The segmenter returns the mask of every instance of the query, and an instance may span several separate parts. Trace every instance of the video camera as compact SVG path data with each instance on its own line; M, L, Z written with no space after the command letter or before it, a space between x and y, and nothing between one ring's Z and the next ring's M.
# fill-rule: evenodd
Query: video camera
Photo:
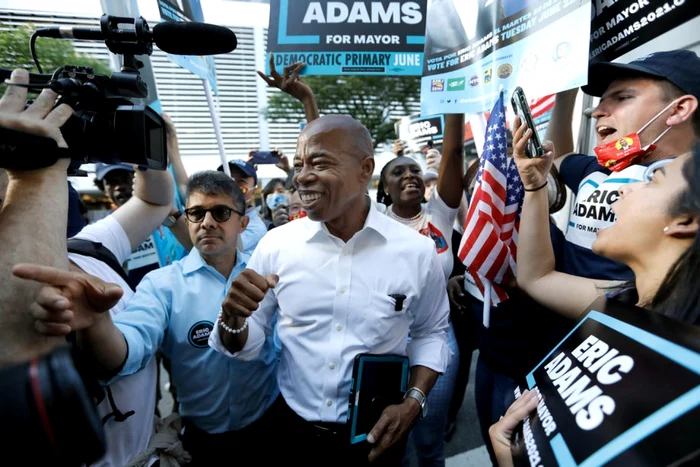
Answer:
M51 75L30 74L30 84L7 83L37 91L48 87L61 96L56 106L67 102L76 112L60 129L70 149L58 148L54 140L0 128L0 167L11 169L37 169L53 165L58 158L72 158L72 170L87 162L130 163L145 168L165 170L168 165L164 122L160 115L143 103L134 103L131 99L145 99L148 95L148 88L138 72L144 65L135 55L152 55L154 43L166 53L185 55L212 55L232 52L238 44L235 34L228 28L197 22L161 22L151 30L144 19L103 15L100 21L100 28L54 27L36 30L30 39L30 52L39 72L42 72L34 47L37 36L61 39L104 40L111 53L123 55L122 70L109 76L94 73L91 68L67 65L60 67ZM0 69L0 80L10 77L12 70Z
M134 55L150 55L153 50L153 33L144 19L102 15L99 28L48 28L35 31L30 42L30 51L40 73L41 69L34 48L35 37L90 39L103 39L112 53L123 55L123 68L109 76L94 73L91 68L68 65L59 67L52 75L30 74L30 83L22 86L36 92L44 88L53 89L60 97L56 105L68 103L76 112L60 129L70 149L59 149L53 140L4 129L0 130L0 151L5 153L0 159L0 167L12 169L36 169L53 165L58 158L71 158L74 162L71 167L90 162L102 162L110 164L125 162L152 169L165 170L168 165L164 121L160 115L145 104L135 103L130 99L145 99L148 95L148 88L138 72L144 66ZM12 70L0 69L0 79L9 77Z

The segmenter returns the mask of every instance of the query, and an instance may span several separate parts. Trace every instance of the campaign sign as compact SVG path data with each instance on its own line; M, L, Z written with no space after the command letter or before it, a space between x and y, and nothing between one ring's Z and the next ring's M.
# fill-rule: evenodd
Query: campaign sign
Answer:
M502 86L508 96L519 85L529 97L544 96L586 84L587 78L590 25L590 0L430 0L428 4L423 69L421 84L421 115L488 112L497 100Z
M592 2L592 20L590 42L590 61L611 61L659 36L661 32L666 32L700 15L700 3L696 0L638 0L602 1Z
M204 18L200 2L200 0L158 0L158 5L162 21L185 21L204 22ZM168 58L174 63L186 69L202 79L208 80L214 93L218 93L216 82L214 57L210 56L189 56L168 54Z
M516 466L596 466L669 465L682 460L699 459L698 428L700 424L700 328L684 324L655 313L611 300L601 299L595 302L573 330L526 378L526 385L515 389L516 399L526 388L538 390L540 400L536 411L524 420L511 442Z
M404 142L409 150L413 152L421 152L427 148L429 140L437 147L442 145L443 139L444 115L436 115L420 117L418 114L404 117L394 125L398 138Z
M301 73L313 75L421 75L423 60L426 0L406 1L375 0L353 1L271 0L268 36L268 52L273 52L277 71L297 62L303 62L307 65Z

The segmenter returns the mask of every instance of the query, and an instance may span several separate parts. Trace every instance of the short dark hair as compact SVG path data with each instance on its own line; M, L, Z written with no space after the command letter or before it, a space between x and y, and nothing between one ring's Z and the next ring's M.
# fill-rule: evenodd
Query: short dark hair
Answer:
M672 101L682 96L691 94L684 91L674 84L669 81L662 79L656 80L660 87L665 100ZM700 138L700 105L692 115L691 123L696 137Z
M240 212L245 213L246 203L245 198L241 190L235 181L224 173L210 170L211 171L201 171L194 174L188 180L186 195L186 204L192 193L199 193L207 195L225 195L231 199L235 208Z

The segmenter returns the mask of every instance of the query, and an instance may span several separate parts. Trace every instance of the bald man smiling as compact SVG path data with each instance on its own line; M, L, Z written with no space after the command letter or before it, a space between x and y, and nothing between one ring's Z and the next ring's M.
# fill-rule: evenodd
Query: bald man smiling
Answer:
M269 413L279 431L271 436L276 448L262 457L281 453L284 460L316 466L399 465L410 429L425 410L425 398L449 362L450 352L447 346L448 305L443 274L429 274L441 267L432 241L375 210L365 191L374 169L372 141L368 130L350 116L330 115L309 123L298 139L294 181L309 217L276 228L262 239L247 268L233 282L209 342L212 347L234 359L245 360L256 358L266 337L276 328L282 348L278 377L281 395ZM411 367L409 389L402 403L387 406L363 443L351 444L346 419L354 358L361 353L407 355Z

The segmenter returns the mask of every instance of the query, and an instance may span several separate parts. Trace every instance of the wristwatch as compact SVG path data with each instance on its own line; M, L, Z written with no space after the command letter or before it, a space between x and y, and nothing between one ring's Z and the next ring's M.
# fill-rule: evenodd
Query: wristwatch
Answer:
M174 213L170 215L163 221L162 225L166 227L170 227L174 226L178 219L182 216L182 212L178 210Z
M427 404L426 406L427 399L426 395L417 387L412 387L406 392L404 396L404 400L407 398L411 398L415 399L419 404L421 409L421 413L420 415L423 419L427 414Z

